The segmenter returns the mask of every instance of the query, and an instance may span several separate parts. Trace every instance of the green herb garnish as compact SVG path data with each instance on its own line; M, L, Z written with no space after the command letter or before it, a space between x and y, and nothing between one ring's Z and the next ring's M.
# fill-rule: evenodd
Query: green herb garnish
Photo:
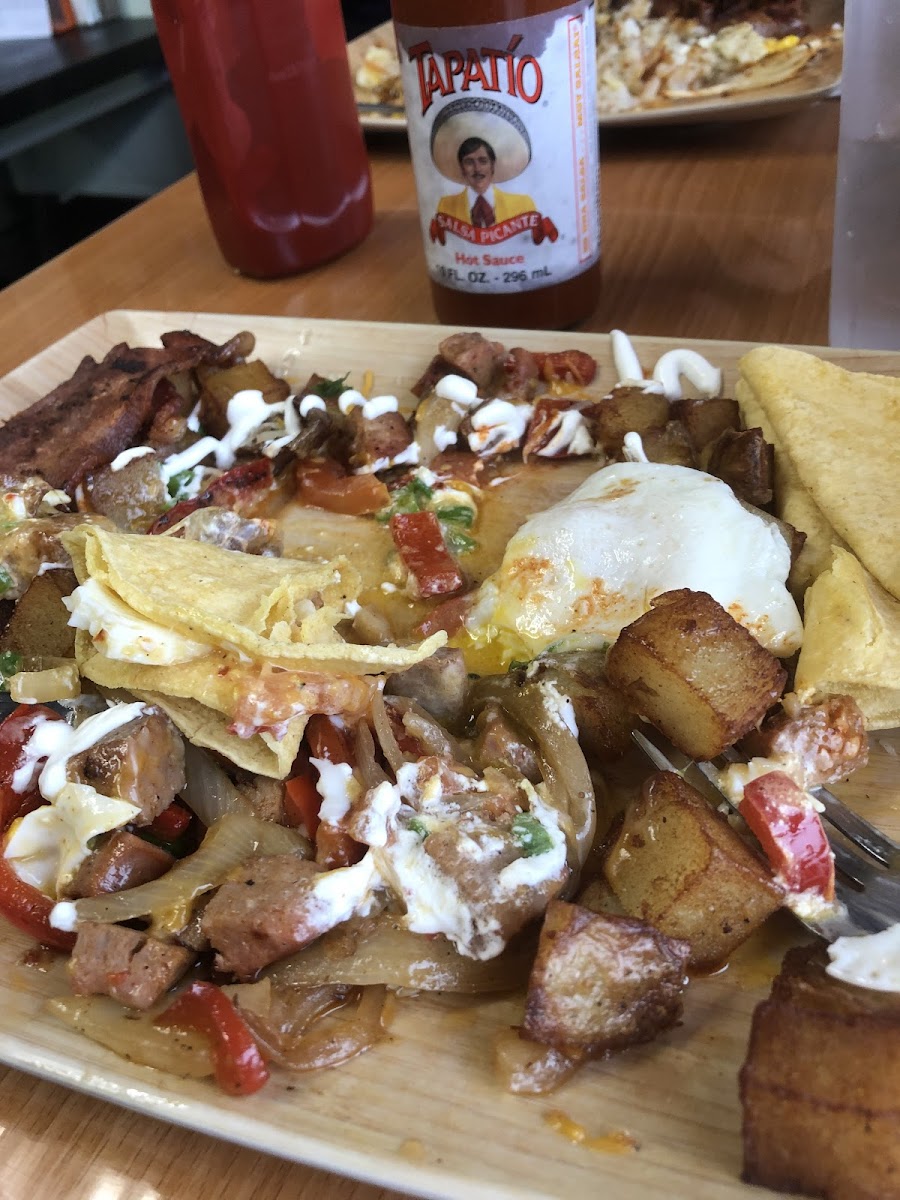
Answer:
M507 669L507 673L511 673L511 672L525 669L530 666L530 661L526 660L520 660L512 659L508 665Z
M191 467L175 474L168 480L167 489L169 495L175 502L184 498L184 493L193 481L196 468Z
M466 529L470 528L474 519L474 510L469 505L449 505L438 507L435 511L440 522L461 526Z
M14 584L14 580L12 575L6 567L0 566L0 598L13 588Z
M0 691L9 691L9 679L22 670L23 660L22 655L14 651L4 651L0 653Z
M442 528L445 545L457 556L470 553L478 547L476 540L452 526Z
M426 509L433 496L433 489L416 476L410 482L397 489L392 495L390 506L379 511L376 515L376 519L382 523L386 523L395 515L422 511Z
M522 850L525 857L537 856L551 850L553 844L549 833L543 825L532 815L528 813L522 813L515 817L512 824L512 835L515 842Z
M429 831L421 819L417 817L413 817L408 822L407 826L410 831L418 835L423 841L429 836Z
M327 379L320 380L312 389L313 393L318 395L323 398L334 398L339 396L347 387L348 371L345 375L339 378Z

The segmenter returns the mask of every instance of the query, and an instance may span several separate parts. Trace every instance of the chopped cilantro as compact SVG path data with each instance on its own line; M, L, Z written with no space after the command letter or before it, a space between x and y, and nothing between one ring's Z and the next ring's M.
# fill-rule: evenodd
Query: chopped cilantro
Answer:
M459 555L471 553L477 546L476 540L452 526L442 528L445 544L454 554Z
M184 498L184 494L193 481L196 468L191 467L173 475L168 481L167 488L169 496L176 501L180 500Z
M525 857L531 857L545 853L552 848L552 841L550 835L543 825L531 813L522 813L515 817L512 824L512 835L515 842L522 850Z
M428 837L429 831L421 819L417 817L413 817L408 822L408 829L418 835L423 841Z
M15 519L0 520L0 533L6 533L16 528L21 522Z
M0 653L0 691L9 691L9 679L22 669L23 661L22 655L14 651L4 651Z
M0 598L14 586L14 580L10 572L4 567L0 565Z
M530 666L530 660L522 660L512 659L508 665L507 670L508 673L525 669Z
M327 379L323 379L318 382L312 390L316 394L323 398L331 398L338 397L347 387L347 379L349 375L349 370L345 375L339 378Z
M425 509L433 496L433 489L416 476L411 481L393 492L390 506L379 511L376 515L376 519L385 524L396 514L418 512Z
M471 506L463 504L459 505L446 505L435 510L440 522L459 525L467 529L471 527L474 517L474 511Z

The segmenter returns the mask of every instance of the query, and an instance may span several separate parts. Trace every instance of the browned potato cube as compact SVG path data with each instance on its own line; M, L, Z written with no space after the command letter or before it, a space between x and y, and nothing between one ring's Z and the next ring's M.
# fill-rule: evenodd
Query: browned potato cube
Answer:
M30 666L37 659L74 658L75 629L67 624L70 614L62 602L62 597L70 594L78 584L73 571L61 569L35 576L18 602L0 639L0 650L20 653Z
M754 1014L747 1057L739 1078L743 1108L744 1180L774 1189L825 1197L831 1200L883 1200L900 1195L900 996L847 985L826 974L827 952L817 944L788 951L770 997L758 1006Z
M603 867L606 878L627 913L645 920L669 937L687 940L691 946L690 965L695 968L719 965L781 904L781 891L773 881L771 871L699 792L674 773L657 773L645 782L641 796L627 807L621 830L609 849Z
M669 421L663 429L651 429L644 434L642 440L644 452L650 462L691 467L695 466L695 458L684 425L679 421Z
M685 965L690 947L686 942L670 939L643 922L629 917L595 913L558 899L548 906L527 991L523 1032L527 1037L565 1050L574 1046L593 1055L652 1040L658 1033L674 1024L681 1015Z
M621 451L625 434L629 432L636 432L644 437L650 429L664 429L670 417L669 401L660 393L646 392L639 387L625 387L617 388L609 395L598 402L591 410L591 424L595 439L607 454L615 455Z
M681 589L654 598L651 609L623 630L607 656L607 674L611 683L622 691L633 709L660 729L681 750L696 760L710 760L754 728L782 694L787 676L779 661L707 593Z
M260 390L267 405L283 401L290 395L290 388L285 380L277 378L261 360L253 360L225 368L201 367L197 372L202 385L200 397L200 421L205 431L215 437L222 438L229 429L226 410L228 402L237 392L244 390Z
M709 448L706 469L729 485L738 498L758 507L765 506L772 501L774 493L774 447L766 441L760 428L739 431L725 430Z
M688 437L693 448L697 454L716 439L726 429L740 429L740 412L738 402L729 398L717 397L715 398L685 398L677 401L673 407L674 413L686 428Z

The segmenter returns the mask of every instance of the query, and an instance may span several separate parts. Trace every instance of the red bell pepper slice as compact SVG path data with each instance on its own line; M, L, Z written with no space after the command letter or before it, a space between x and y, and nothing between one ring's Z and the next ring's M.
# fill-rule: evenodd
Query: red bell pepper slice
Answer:
M49 917L55 902L36 889L19 878L8 859L0 854L0 915L22 932L39 942L61 950L71 950L75 943L75 934L56 929L50 925Z
M206 981L196 981L153 1021L160 1027L175 1027L200 1033L209 1039L212 1045L216 1081L230 1095L250 1095L261 1089L269 1079L269 1072L258 1047L247 1025L230 1000L221 989Z
M448 594L459 590L464 584L464 578L457 563L446 547L438 519L434 512L424 510L418 512L394 514L390 521L390 528L393 539L402 560L416 581L420 595L424 597Z
M157 519L148 532L152 535L161 534L198 509L216 505L229 508L247 515L274 487L274 478L271 460L264 457L236 465L217 478L196 498L179 502Z
M352 765L355 757L349 734L345 727L323 714L315 714L310 717L305 730L305 736L311 758ZM361 860L367 847L358 842L339 826L319 823L320 798L317 791L318 803L316 810L316 831L314 835L316 846L316 862L328 869L349 866Z
M147 832L160 841L173 842L185 833L192 820L192 813L180 803L174 801L159 814L147 828Z
M31 811L44 802L38 789L36 776L31 786L23 792L15 791L12 786L14 774L23 761L23 747L29 740L37 724L45 719L57 721L62 719L58 713L43 705L20 705L0 723L0 831L6 832L13 820Z
M773 771L752 780L745 785L739 811L760 843L777 875L792 892L815 891L829 901L834 898L834 859L819 814L811 807L797 784L785 772Z
M317 790L314 769L302 748L293 766L294 774L285 781L284 815L287 824L293 827L303 825L311 839L315 840L319 824L319 810L323 799Z

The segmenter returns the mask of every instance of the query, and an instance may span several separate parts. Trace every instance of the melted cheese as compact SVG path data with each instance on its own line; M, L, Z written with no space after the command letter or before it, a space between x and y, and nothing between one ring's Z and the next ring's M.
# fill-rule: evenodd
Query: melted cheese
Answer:
M900 924L895 924L879 933L856 937L840 937L828 947L830 962L826 969L829 974L850 984L881 991L900 992Z

